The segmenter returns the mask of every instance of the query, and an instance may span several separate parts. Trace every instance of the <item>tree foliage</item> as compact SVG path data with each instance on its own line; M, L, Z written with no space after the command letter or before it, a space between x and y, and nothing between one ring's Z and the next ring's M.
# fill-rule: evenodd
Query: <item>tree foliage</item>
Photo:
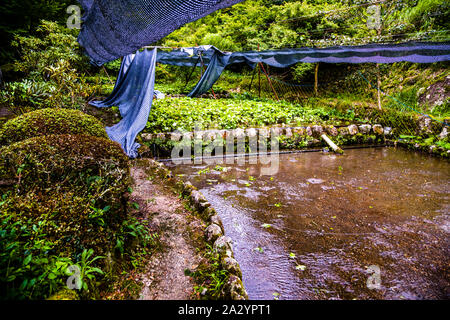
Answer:
M411 39L424 39L432 40L448 36L449 23L448 19L450 7L448 2L436 0L389 0L379 3L383 30L380 39L377 30L373 30L367 23L374 11L369 9L371 1L352 0L340 1L327 0L307 1L281 1L247 0L232 7L218 11L200 20L193 22L174 32L164 39L163 43L170 46L187 46L207 44L214 45L223 50L260 50L305 46L325 46L345 44L358 44L379 41L403 41Z

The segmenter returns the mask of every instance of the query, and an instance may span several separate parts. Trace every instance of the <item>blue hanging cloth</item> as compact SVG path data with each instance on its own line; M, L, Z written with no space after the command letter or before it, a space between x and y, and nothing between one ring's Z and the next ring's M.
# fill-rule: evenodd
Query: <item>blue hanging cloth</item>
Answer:
M184 48L167 52L158 52L158 63L180 66L195 66L200 53L204 62L208 67L198 83L188 96L195 97L207 92L219 78L221 74L227 65L242 63L246 63L253 68L260 62L278 68L286 68L300 62L307 63L323 62L328 63L392 63L406 61L417 63L432 63L450 60L450 42L413 42L398 44L377 44L357 46L343 46L323 48L302 48L260 51L238 52L223 52L212 46L204 46L193 48Z
M205 72L195 87L187 96L190 97L195 97L207 92L214 84L218 80L228 63L230 56L225 55L218 50L214 50L214 52L210 60L207 68Z
M146 50L124 57L114 89L110 96L105 101L93 101L89 103L96 107L105 107L118 106L123 120L111 127L107 127L106 131L110 139L119 143L130 158L137 158L140 145L135 142L136 135L145 128L151 108L154 93L155 73L157 50Z

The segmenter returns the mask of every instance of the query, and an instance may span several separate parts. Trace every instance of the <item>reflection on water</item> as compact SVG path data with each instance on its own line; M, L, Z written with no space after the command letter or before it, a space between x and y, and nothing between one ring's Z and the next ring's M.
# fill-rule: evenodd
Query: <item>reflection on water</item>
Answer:
M449 299L449 218L450 164L445 161L401 150L385 148L375 149L348 150L344 156L320 153L280 155L280 170L275 176L259 176L260 165L221 165L230 168L227 172L213 170L215 165L209 166L212 171L197 173L207 166L181 166L173 168L175 174L185 174L184 178L197 186L217 211L224 223L225 233L233 239L235 256L242 268L244 283L251 299L316 299ZM371 275L366 268L379 265L381 283L379 289L369 289L366 282Z

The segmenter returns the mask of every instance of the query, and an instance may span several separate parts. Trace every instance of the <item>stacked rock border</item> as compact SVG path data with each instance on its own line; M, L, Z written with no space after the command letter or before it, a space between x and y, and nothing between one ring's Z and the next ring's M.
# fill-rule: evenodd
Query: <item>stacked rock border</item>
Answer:
M228 137L240 138L245 137L249 138L258 137L269 138L272 134L276 134L280 140L280 149L297 149L295 143L303 140L307 143L299 148L327 146L324 142L319 139L322 134L327 134L339 145L364 144L373 144L377 142L382 142L390 146L401 147L411 150L418 151L445 158L450 158L450 151L436 145L428 146L422 146L416 143L412 143L404 139L395 138L395 129L377 124L373 125L367 124L351 124L346 126L318 125L299 127L293 127L281 126L262 128L250 128L244 129L240 128L228 130L208 130L189 132L178 132L158 133L152 134L148 133L144 133L140 136L144 142L161 146L168 143L176 143L184 138L188 138L192 140L199 139L207 142L211 142L218 137L225 140ZM448 128L444 126L441 133L438 137L441 140L446 138L448 134ZM428 133L427 131L421 129L421 132Z
M248 295L242 281L242 272L238 262L234 257L232 242L231 238L225 236L223 224L220 218L215 210L202 194L189 182L185 182L175 177L172 172L168 169L163 164L152 159L149 159L150 166L155 169L157 174L162 178L168 180L182 194L184 198L188 200L191 206L197 212L207 225L204 231L206 240L219 255L219 259L221 262L221 267L229 273L228 281L224 285L222 293L224 297L230 298L233 300L248 300Z

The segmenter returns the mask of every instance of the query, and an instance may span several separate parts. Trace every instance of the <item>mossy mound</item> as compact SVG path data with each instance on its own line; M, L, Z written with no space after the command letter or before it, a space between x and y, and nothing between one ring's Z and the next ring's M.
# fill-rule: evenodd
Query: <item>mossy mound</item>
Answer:
M107 138L106 132L101 122L94 117L77 110L53 108L48 108L27 113L6 122L0 130L0 145L7 145L33 137L55 134L82 134L97 137Z
M48 300L79 300L79 298L75 290L66 289L62 289L47 299Z
M67 190L87 190L93 187L97 180L106 180L104 184L116 185L128 175L128 159L118 143L106 139L84 135L51 135L47 136L35 137L6 146L0 149L0 182L0 186L15 185L21 193L35 189L60 191Z
M40 137L35 137L0 148L0 193L8 195L0 209L0 215L9 217L11 222L32 220L36 225L41 225L47 238L52 241L58 253L65 252L70 255L84 248L94 248L97 254L111 253L116 242L116 233L120 232L123 222L127 216L126 208L130 178L129 173L128 158L121 149L120 145L107 139L82 135L51 135Z

